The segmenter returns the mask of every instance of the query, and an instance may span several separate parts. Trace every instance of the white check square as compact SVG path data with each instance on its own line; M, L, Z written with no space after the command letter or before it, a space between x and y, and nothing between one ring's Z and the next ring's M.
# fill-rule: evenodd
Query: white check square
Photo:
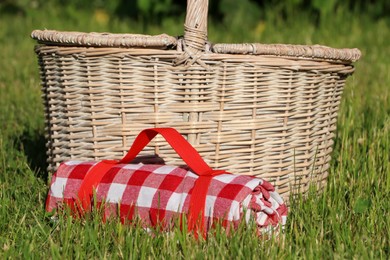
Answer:
M238 175L226 174L220 174L222 175L218 175L214 177L214 179L224 183L231 183L237 176Z
M142 167L144 165L142 164L127 164L121 168L124 169L136 170Z
M239 207L240 209L240 203L237 201L233 201L232 200L230 209L228 213L228 219L229 221L238 220L240 219L240 212Z
M168 174L174 170L174 169L178 167L174 166L165 165L163 166L162 166L154 170L153 173L160 174Z
M245 186L252 190L258 186L262 184L262 180L254 178L254 179L251 180L245 184Z
M151 208L152 202L153 202L153 198L155 195L157 191L157 189L143 186L140 190L137 200L137 206Z
M166 209L170 211L177 212L182 212L182 210L187 194L185 193L175 193L175 192L171 194L171 195L166 206Z
M112 183L107 194L107 199L106 197L107 202L114 203L119 203L122 199L124 191L125 190L127 185L126 184Z
M199 176L194 173L190 171L187 171L186 176L187 177L189 177L197 179Z
M208 217L213 217L214 211L213 211L215 203L215 202L217 198L216 196L206 196L205 209L205 216Z
M50 188L51 194L51 196L54 197L58 198L62 198L64 197L64 193L65 187L67 183L68 178L66 178L56 177L55 181L51 186L51 190Z
M63 163L66 165L70 165L68 166L74 165L78 165L82 163L83 163L83 161L75 160L71 160L73 161L67 161Z

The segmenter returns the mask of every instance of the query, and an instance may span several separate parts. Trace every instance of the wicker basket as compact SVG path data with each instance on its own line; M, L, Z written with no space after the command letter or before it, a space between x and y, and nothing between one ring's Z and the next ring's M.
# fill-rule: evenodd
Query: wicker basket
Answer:
M212 167L226 169L233 173L261 176L272 182L285 199L293 192L305 193L311 183L320 190L326 182L339 104L346 78L353 73L352 62L359 59L360 51L356 49L335 49L323 46L244 44L210 44L207 40L207 0L188 0L184 38L177 38L166 35L150 36L145 35L43 31L34 31L31 36L40 43L36 48L40 66L46 112L49 171L54 171L61 161L70 159L97 160L122 157L130 146L134 138L142 129L154 127L174 127L188 139ZM160 153L168 164L182 164L181 160L162 142L157 140L148 152Z

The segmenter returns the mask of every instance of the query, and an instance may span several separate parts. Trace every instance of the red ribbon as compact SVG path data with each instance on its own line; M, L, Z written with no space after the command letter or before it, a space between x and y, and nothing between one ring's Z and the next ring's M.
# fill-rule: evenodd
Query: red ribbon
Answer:
M191 195L188 219L188 229L195 232L196 238L198 230L205 238L206 234L204 219L206 198L209 185L213 176L219 175L226 172L222 170L214 170L210 168L191 144L176 130L172 128L152 128L146 129L140 132L127 154L119 161L111 160L104 160L96 164L89 170L84 179L79 190L78 195L81 209L85 211L90 210L91 204L91 199L93 195L93 189L96 188L103 177L111 168L117 164L126 164L131 162L157 134L162 135L165 139L176 152L191 169L195 173L199 176L193 187Z

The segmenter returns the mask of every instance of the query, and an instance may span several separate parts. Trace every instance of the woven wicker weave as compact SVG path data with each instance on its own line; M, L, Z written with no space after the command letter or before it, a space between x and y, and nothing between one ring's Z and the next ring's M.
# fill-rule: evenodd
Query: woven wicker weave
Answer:
M346 78L353 73L352 62L359 59L361 53L356 49L335 49L323 46L243 44L211 44L207 42L207 15L208 1L189 0L188 4L184 38L177 38L166 35L150 36L143 35L44 31L34 31L31 36L41 44L36 47L39 60L46 112L49 171L54 171L60 162L70 159L98 160L110 158L120 158L128 149L136 135L143 129L153 127L174 127L189 140L212 167L226 169L233 173L258 175L272 182L285 199L293 192L305 193L311 183L320 190L326 182L339 104ZM160 154L168 164L182 164L181 160L160 139L147 152Z

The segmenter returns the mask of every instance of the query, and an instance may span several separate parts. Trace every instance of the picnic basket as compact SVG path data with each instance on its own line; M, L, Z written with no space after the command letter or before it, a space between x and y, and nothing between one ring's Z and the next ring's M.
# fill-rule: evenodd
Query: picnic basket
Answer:
M35 49L39 61L47 128L47 153L50 172L54 172L61 162L72 159L89 160L118 159L124 155L138 132L146 128L165 127L174 127L185 136L212 168L224 169L236 174L256 175L271 182L286 200L292 192L305 194L312 184L320 191L326 182L331 154L339 104L346 79L354 70L352 63L360 58L360 51L356 49L338 49L317 45L313 46L280 44L213 44L207 41L208 0L188 0L183 37L173 37L165 34L154 35L68 32L45 30L34 30L31 36L39 42ZM158 138L146 153L162 154L166 163L177 165L182 163L179 157Z

